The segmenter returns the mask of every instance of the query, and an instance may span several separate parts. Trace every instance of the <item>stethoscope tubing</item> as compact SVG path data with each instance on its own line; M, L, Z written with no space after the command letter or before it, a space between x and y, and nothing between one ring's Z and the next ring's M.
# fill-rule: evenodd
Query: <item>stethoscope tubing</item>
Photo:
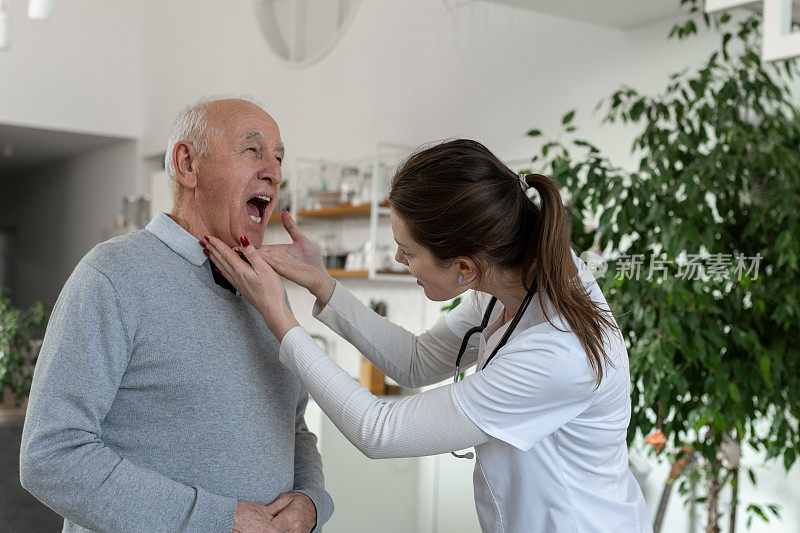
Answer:
M506 343L517 326L530 303L536 291L536 283L534 282L528 291L523 301L501 339L486 360L480 370L484 370L489 363ZM462 341L455 363L454 380L454 384L458 384L461 364L462 359L472 335L483 331L487 326L494 307L498 298L493 296L490 301L484 314L481 324L470 328L466 333ZM452 452L453 457L471 459L475 456L471 452L462 455Z

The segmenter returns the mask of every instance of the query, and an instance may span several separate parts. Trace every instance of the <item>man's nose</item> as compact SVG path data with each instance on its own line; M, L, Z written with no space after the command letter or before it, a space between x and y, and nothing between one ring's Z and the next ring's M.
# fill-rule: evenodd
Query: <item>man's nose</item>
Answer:
M267 180L271 182L277 186L282 182L282 172L280 164L276 163L265 168L260 172L259 178L263 180Z

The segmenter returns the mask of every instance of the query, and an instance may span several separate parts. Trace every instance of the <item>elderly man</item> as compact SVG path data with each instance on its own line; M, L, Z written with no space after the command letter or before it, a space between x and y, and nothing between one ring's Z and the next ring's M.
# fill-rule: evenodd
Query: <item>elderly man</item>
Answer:
M308 395L298 380L278 360L279 345L260 316L216 271L198 241L206 234L216 235L235 247L243 237L260 244L279 189L283 148L277 123L266 113L248 100L205 100L184 110L174 125L165 164L175 192L172 214L159 213L145 229L99 244L79 262L56 303L36 368L21 449L20 476L24 487L65 518L64 531L160 532L165 531L316 531L331 516L334 504L325 490L315 437L303 422Z

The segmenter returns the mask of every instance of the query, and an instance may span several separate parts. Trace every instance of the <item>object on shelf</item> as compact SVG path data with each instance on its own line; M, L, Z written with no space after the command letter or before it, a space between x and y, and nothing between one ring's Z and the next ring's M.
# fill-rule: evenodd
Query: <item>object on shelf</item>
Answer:
M362 192L364 184L361 178L360 171L357 166L346 166L341 169L341 181L339 186L340 196L340 205L352 205L361 199Z
M376 269L379 270L393 272L402 272L407 271L407 267L404 265L396 261L396 251L394 246L383 243L378 243L375 249L375 261Z
M355 250L348 252L346 259L344 269L352 271L355 270L363 270L367 268L367 259L365 250L368 243L364 243Z
M348 251L342 249L338 233L329 232L321 237L320 250L323 257L323 262L326 269L344 269Z
M147 226L151 218L151 206L152 200L151 195L145 194L136 199L136 219L135 224L138 230Z
M151 199L150 195L144 195L138 198L132 195L128 195L122 198L122 208L121 212L116 219L115 225L112 229L105 232L105 237L108 239L144 228L149 222L150 217Z
M321 209L336 207L342 205L340 201L340 193L337 191L316 191L316 200L315 205L319 205Z
M291 210L291 194L289 189L287 180L283 180L279 187L279 191L273 214L280 214L283 209Z
M335 254L323 256L324 265L326 269L344 269L346 262L347 254Z

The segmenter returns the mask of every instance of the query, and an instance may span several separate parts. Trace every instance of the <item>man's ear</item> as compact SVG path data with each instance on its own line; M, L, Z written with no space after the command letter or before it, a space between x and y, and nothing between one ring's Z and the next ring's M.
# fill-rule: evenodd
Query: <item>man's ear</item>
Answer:
M197 154L192 144L186 141L179 141L174 145L172 153L172 158L176 173L175 178L182 186L193 190L197 185Z
M464 280L464 284L468 284L476 280L478 273L477 267L474 261L468 257L459 257L454 261L458 271L459 278Z

